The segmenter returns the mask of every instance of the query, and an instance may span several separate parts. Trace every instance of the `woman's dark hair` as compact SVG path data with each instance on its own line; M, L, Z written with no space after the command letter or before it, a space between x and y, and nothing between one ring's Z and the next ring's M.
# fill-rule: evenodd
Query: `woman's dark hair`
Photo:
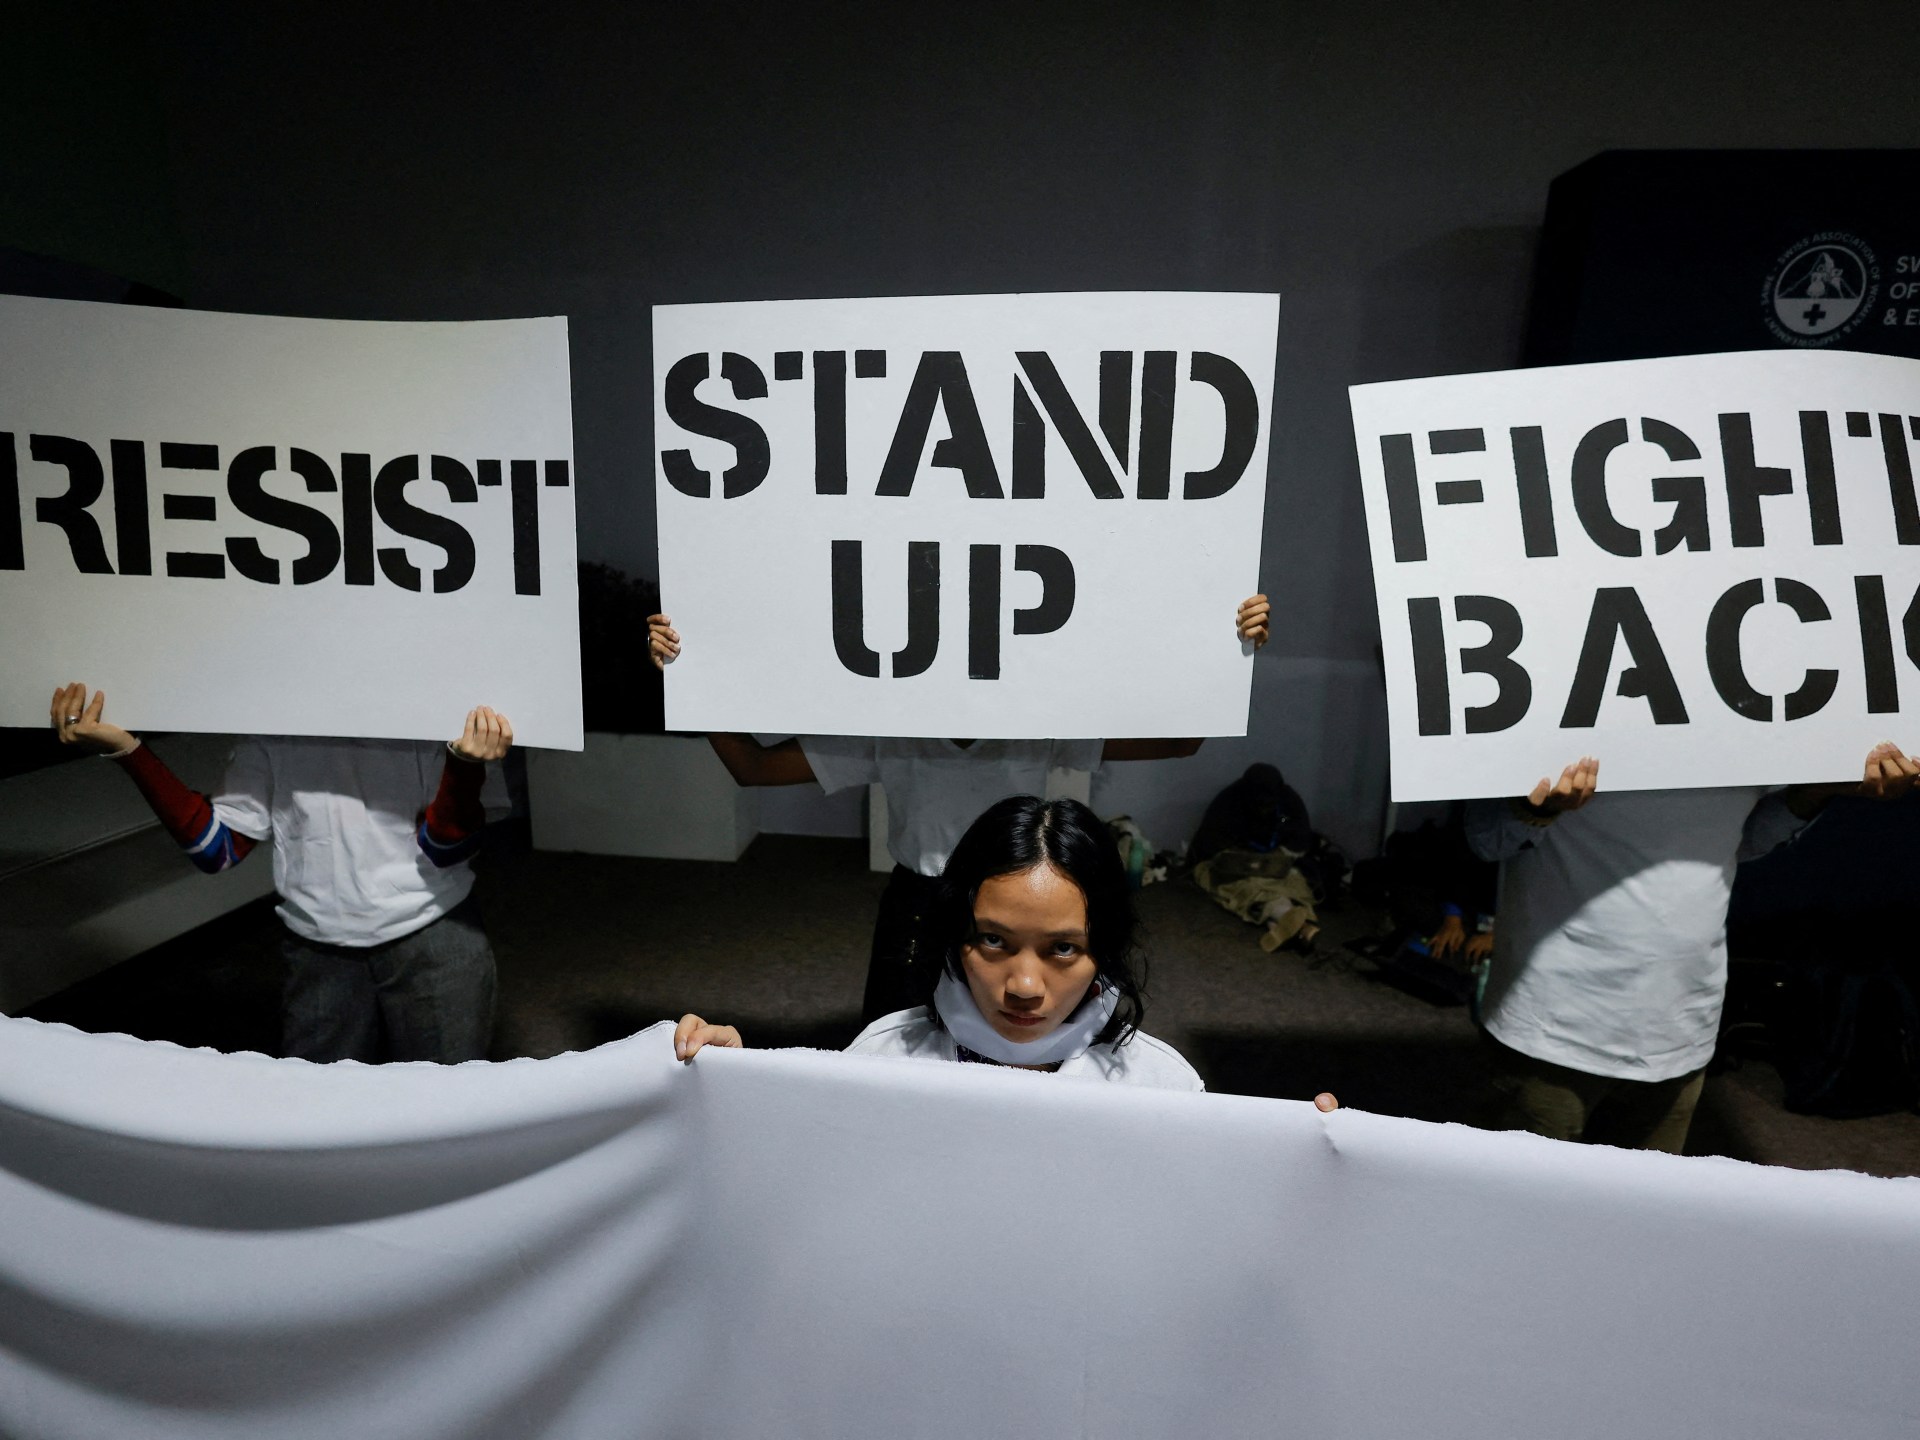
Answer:
M1119 993L1116 1009L1095 1043L1123 1044L1140 1025L1145 1011L1144 964L1135 953L1136 924L1126 871L1109 830L1087 806L1073 799L1048 800L1018 795L996 803L978 817L955 846L940 877L928 925L934 953L943 955L945 967L962 979L961 951L974 934L974 904L982 883L997 876L1020 873L1045 863L1076 884L1086 900L1089 952L1096 963L1098 983Z

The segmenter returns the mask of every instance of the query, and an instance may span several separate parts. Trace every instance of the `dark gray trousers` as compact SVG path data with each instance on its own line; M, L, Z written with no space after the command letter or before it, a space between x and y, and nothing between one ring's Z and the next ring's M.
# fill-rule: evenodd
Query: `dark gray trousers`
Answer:
M283 1054L322 1063L348 1059L371 1063L414 1060L452 1063L485 1058L491 1034L495 996L495 962L475 898L471 895L451 911L418 931L374 947L347 947L315 942L286 933L280 947L287 968L283 1001Z

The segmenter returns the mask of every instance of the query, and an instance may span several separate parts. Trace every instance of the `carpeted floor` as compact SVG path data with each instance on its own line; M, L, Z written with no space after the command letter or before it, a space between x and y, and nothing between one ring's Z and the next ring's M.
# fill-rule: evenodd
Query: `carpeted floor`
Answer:
M482 897L500 964L500 1004L493 1057L542 1056L591 1047L689 1010L738 1025L750 1045L840 1047L856 1033L871 919L884 878L865 869L865 842L762 836L738 865L521 852L491 857ZM1486 1081L1479 1041L1463 1007L1439 1008L1381 983L1341 943L1379 929L1378 918L1353 906L1330 911L1316 957L1261 952L1253 930L1218 908L1188 884L1151 886L1139 897L1149 954L1149 1031L1179 1048L1217 1091L1301 1099L1328 1088L1346 1105L1438 1122L1479 1119ZM26 1012L36 1018L213 1048L273 1051L278 1039L278 978L271 957L277 926L268 902L252 906L69 989ZM1910 1113L1844 1121L1794 1115L1781 1108L1781 1080L1767 1065L1752 1062L1710 1077L1692 1135L1694 1151L1804 1168L1839 1167L1889 1175L1920 1174L1920 1117Z

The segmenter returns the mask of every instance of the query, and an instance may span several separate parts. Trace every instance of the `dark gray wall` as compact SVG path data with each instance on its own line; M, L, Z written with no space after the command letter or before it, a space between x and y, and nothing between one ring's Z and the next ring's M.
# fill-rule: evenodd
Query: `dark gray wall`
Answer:
M61 180L73 211L110 217L86 261L110 268L145 254L196 306L368 318L456 318L555 313L571 316L583 553L653 574L648 306L672 301L1048 289L1278 289L1283 292L1277 415L1262 581L1280 608L1276 657L1368 665L1376 633L1343 387L1357 381L1508 366L1516 360L1534 238L1551 177L1606 147L1905 147L1920 144L1920 31L1909 4L1829 3L1539 5L1029 4L562 6L140 4L129 11L145 44L107 113L128 126L161 117L168 185L128 198L127 164L83 163ZM36 249L34 210L62 204L58 183L1 213L0 241ZM85 226L46 212L39 228L68 251L86 250ZM49 63L98 82L98 55L74 56L43 36ZM44 133L16 142L52 155L61 143ZM127 153L151 153L151 135L128 134Z

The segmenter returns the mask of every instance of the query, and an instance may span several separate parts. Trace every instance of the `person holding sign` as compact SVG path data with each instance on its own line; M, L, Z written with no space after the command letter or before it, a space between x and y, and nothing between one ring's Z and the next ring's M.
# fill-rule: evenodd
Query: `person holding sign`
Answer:
M924 935L941 871L961 834L985 806L1010 795L1044 793L1051 770L1089 771L1103 761L1145 760L1191 756L1202 745L1200 739L1021 740L816 736L796 737L767 748L746 735L712 734L708 740L738 785L769 786L817 782L829 794L858 785L880 783L889 803L889 852L895 863L877 915L862 1009L863 1023L924 1003L934 982L930 947ZM1237 635L1258 650L1270 635L1270 605L1264 594L1255 594L1241 603L1235 617ZM663 669L679 655L683 641L666 614L649 617L649 650L655 666Z
M196 868L214 874L244 860L257 842L271 837L287 974L283 999L283 1053L315 1062L409 1060L455 1063L486 1057L496 988L494 959L472 890L471 866L490 812L505 813L508 797L497 765L512 745L512 725L486 706L471 710L459 739L449 743L292 737L245 738L235 747L220 792L211 798L188 789L141 739L103 719L105 696L75 682L54 692L50 718L61 743L111 757L122 767Z
M1472 802L1467 823L1469 842L1482 859L1501 862L1499 923L1482 1004L1482 1022L1493 1052L1500 1129L1524 1129L1553 1138L1680 1153L1717 1039L1727 973L1725 926L1736 866L1792 838L1834 794L1850 792L1891 799L1910 791L1920 766L1891 743L1870 751L1859 786L1736 787L1598 794L1599 762L1585 757L1513 801Z
M940 958L940 974L930 1003L888 1015L868 1026L847 1048L850 1053L997 1065L1153 1088L1193 1091L1205 1089L1200 1077L1174 1049L1139 1030L1145 1007L1133 957L1135 922L1125 870L1104 824L1082 803L1023 795L1001 800L977 818L956 843L937 883L926 934ZM739 1030L687 1014L675 1029L676 1056L689 1061L706 1045L739 1048ZM1331 1094L1315 1099L1324 1112L1338 1107Z

